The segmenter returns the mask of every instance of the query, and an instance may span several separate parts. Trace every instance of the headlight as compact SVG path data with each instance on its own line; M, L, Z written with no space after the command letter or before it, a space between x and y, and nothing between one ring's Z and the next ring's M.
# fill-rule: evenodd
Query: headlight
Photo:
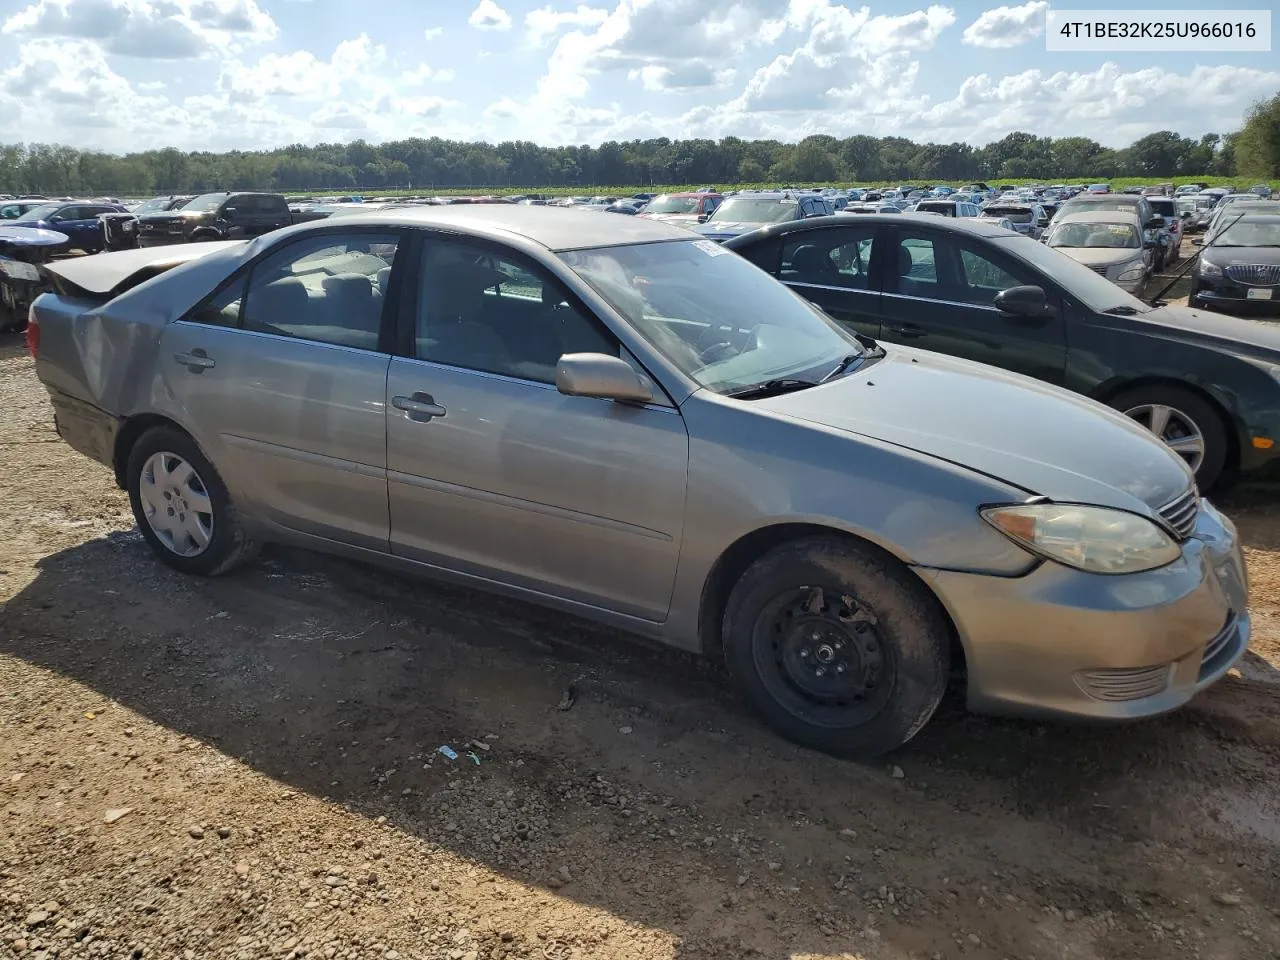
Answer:
M1077 569L1097 574L1128 574L1154 569L1171 563L1181 555L1181 548L1164 530L1146 518L1110 508L1083 505L1040 503L987 508L980 511L983 518L1010 539L1034 553Z
M1129 266L1116 278L1120 281L1132 281L1141 279L1145 275L1146 269L1145 264L1139 262Z
M1222 276L1223 271L1220 266L1201 258L1198 264L1199 272L1201 276Z

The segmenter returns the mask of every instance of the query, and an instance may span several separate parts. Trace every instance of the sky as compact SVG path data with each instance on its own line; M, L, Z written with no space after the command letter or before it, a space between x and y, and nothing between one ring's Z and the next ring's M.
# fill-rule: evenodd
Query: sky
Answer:
M844 3L833 0L84 0L0 0L0 140L58 143L117 152L173 146L188 150L260 149L298 142L384 141L416 136L496 142L518 138L556 146L653 137L770 137L792 142L811 134L901 136L920 141L987 143L1015 130L1054 136L1087 136L1114 148L1162 128L1192 137L1235 130L1251 102L1280 92L1280 46L1267 53L1046 53L1044 3ZM1125 8L1163 11L1197 4L1124 0ZM1055 9L1108 6L1094 2L1055 4Z

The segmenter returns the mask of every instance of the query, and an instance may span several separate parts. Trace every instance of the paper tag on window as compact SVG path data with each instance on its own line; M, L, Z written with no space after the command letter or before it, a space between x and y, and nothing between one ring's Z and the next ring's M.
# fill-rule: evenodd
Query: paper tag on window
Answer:
M702 250L711 256L716 256L723 255L729 252L715 242L708 240L699 240L694 242L694 246Z

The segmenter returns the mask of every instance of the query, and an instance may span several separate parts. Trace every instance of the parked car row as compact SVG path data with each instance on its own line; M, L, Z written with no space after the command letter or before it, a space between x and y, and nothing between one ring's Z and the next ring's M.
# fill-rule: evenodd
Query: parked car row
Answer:
M179 572L215 576L247 560L263 541L292 543L522 597L699 652L722 655L743 696L778 733L816 749L865 758L899 747L926 725L955 673L975 711L1123 720L1175 709L1229 671L1250 643L1247 583L1237 533L1195 484L1269 463L1280 428L1280 344L1246 321L1146 305L1051 247L974 217L884 215L793 217L717 243L691 230L650 219L493 203L388 208L286 227L256 238L67 258L44 266L57 288L34 301L27 339L64 441L113 470L151 550Z

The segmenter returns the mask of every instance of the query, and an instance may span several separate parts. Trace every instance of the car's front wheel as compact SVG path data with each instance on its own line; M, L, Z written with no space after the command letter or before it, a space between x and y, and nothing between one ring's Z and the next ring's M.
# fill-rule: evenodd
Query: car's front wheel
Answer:
M910 571L893 558L872 547L838 536L820 536L787 543L763 555L747 569L729 595L723 621L723 642L727 665L744 695L766 722L784 737L805 746L844 757L870 758L897 748L912 738L932 716L945 690L949 674L950 647L948 630L936 601Z
M1113 398L1110 404L1156 435L1186 462L1195 475L1198 487L1205 492L1212 489L1222 476L1228 453L1227 427L1218 412L1204 399L1191 391L1173 385L1156 384L1131 389Z
M127 467L127 487L135 519L143 536L162 561L185 573L207 576L222 574L255 553L255 545L247 538L222 479L192 438L171 427L154 427L141 436L130 451Z

